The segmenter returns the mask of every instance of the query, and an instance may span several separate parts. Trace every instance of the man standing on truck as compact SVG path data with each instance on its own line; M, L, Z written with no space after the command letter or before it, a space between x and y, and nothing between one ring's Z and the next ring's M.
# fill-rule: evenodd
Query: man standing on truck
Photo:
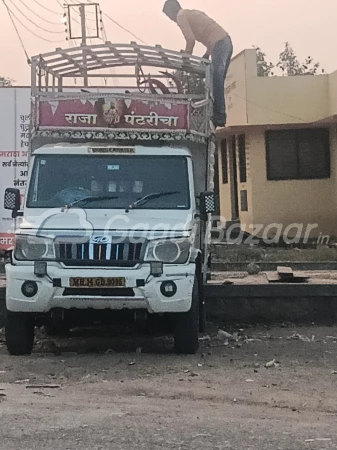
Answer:
M223 127L226 123L226 115L225 90L224 85L233 51L232 41L228 33L212 19L202 12L197 10L186 10L182 8L177 0L167 0L164 6L163 12L180 27L186 40L186 52L192 54L195 46L195 42L198 41L205 45L207 49L204 58L212 57L212 61L214 74L213 76L214 94L214 107L213 122L216 127Z

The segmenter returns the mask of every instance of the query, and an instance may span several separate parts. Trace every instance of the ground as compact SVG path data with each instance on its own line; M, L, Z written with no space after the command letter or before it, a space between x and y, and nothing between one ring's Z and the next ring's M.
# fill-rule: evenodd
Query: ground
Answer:
M52 339L39 332L35 353L29 357L9 357L2 338L0 353L0 448L8 450L50 449L54 450L77 449L150 450L159 449L308 450L337 449L336 427L337 407L337 328L299 327L283 324L283 327L246 327L228 330L233 336L218 335L216 326L211 327L196 356L180 356L171 354L171 339L135 336L126 331L116 337L106 331L90 330L76 330L70 338Z

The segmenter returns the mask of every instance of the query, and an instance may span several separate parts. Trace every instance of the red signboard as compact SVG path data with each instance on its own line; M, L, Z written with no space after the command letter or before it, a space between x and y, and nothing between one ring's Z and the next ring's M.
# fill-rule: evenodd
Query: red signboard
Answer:
M185 103L170 103L169 100L165 100L161 103L143 100L135 100L109 97L107 98L85 99L63 99L52 101L40 100L39 105L39 127L72 128L104 128L150 130L188 130L189 126L189 105Z
M14 245L14 234L12 233L0 233L0 250L9 250L13 249Z

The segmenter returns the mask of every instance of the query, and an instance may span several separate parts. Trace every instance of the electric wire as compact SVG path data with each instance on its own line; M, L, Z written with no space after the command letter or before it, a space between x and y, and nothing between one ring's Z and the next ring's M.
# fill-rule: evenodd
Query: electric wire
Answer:
M58 12L56 12L46 7L41 3L37 0L31 0L34 2L42 8L49 12L50 13L54 14L59 16L61 14Z
M22 38L17 26L15 20L25 29L33 35L47 42L57 43L64 42L66 39L58 40L52 40L45 38L31 30L21 21L9 7L6 2L6 0L2 0L17 35L18 39L27 59L27 61L30 65L30 59ZM250 100L246 97L241 96L235 93L231 93L237 97L249 103L265 110L277 113L290 118L298 120L305 123L307 121L303 119L265 106ZM141 42L147 44L146 42L141 39L129 30L121 25L104 12L103 15L110 20L120 28L127 32ZM107 42L107 35L101 9L100 11L101 17L100 22L102 26L102 31L103 37ZM45 29L36 24L19 10L23 16L33 24L42 30L50 33L51 31ZM46 10L51 13L58 14L54 11L50 10L36 0L32 0L37 4ZM24 4L22 0L18 0L38 17L50 23L56 24L54 22L50 22L44 19ZM64 7L59 0L56 0L63 10ZM11 3L18 9L18 8L11 0L7 0ZM72 40L69 40L69 45L72 45ZM68 0L74 4L75 4L74 0ZM53 32L59 34L64 32ZM89 3L89 0L86 1Z
M49 30L41 26L32 20L24 13L19 9L17 5L14 4L12 0L8 0L20 13L24 18L38 28L45 32L52 34L62 34L65 32L63 31L59 31ZM14 17L15 17L17 21L18 19L15 15L11 9L11 11Z
M37 17L45 22L46 22L53 25L59 26L60 24L61 23L54 22L47 19L43 17L33 10L33 9L26 5L24 1L22 0L18 0L22 5L26 7L29 11Z
M48 39L40 35L39 35L27 27L15 14L7 5L7 9L8 11L21 26L33 35L38 38L43 40L47 42L54 43L60 43L65 41L65 39L60 40L56 40ZM4 0L3 1L4 3Z
M299 117L295 116L276 110L260 104L256 102L250 100L246 97L240 96L240 95L233 92L230 94L233 95L255 106L259 107L268 111L276 113L284 116L287 117L298 120L304 123L307 123L308 121Z
M5 7L12 23L19 40L22 48L24 52L27 59L27 63L30 64L31 60L30 59L27 51L22 38L14 20L10 11L5 1L6 0L2 0Z
M146 45L148 45L148 44L132 32L120 24L115 20L110 17L110 16L105 13L103 13L106 18L107 18L121 29L123 30L132 36L140 42Z

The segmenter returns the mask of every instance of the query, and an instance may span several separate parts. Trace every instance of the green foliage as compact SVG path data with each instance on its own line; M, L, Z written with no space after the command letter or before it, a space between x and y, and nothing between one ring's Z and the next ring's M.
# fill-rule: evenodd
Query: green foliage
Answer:
M274 67L275 67L273 63L269 62L266 61L266 55L264 52L263 53L259 47L256 47L257 54L257 58L258 76L261 77L265 77L275 75L272 71Z
M15 81L10 78L6 77L4 77L0 76L0 87L3 87L12 86L12 83Z
M314 75L316 75L320 67L320 63L314 61L312 57L308 56L303 63L300 62L294 50L289 42L286 42L284 50L280 53L278 63L277 61L276 67L273 63L266 61L266 54L258 47L256 47L257 53L258 76L262 76L262 77L275 75L272 71L274 67L279 68L284 76ZM324 71L322 68L322 74Z

